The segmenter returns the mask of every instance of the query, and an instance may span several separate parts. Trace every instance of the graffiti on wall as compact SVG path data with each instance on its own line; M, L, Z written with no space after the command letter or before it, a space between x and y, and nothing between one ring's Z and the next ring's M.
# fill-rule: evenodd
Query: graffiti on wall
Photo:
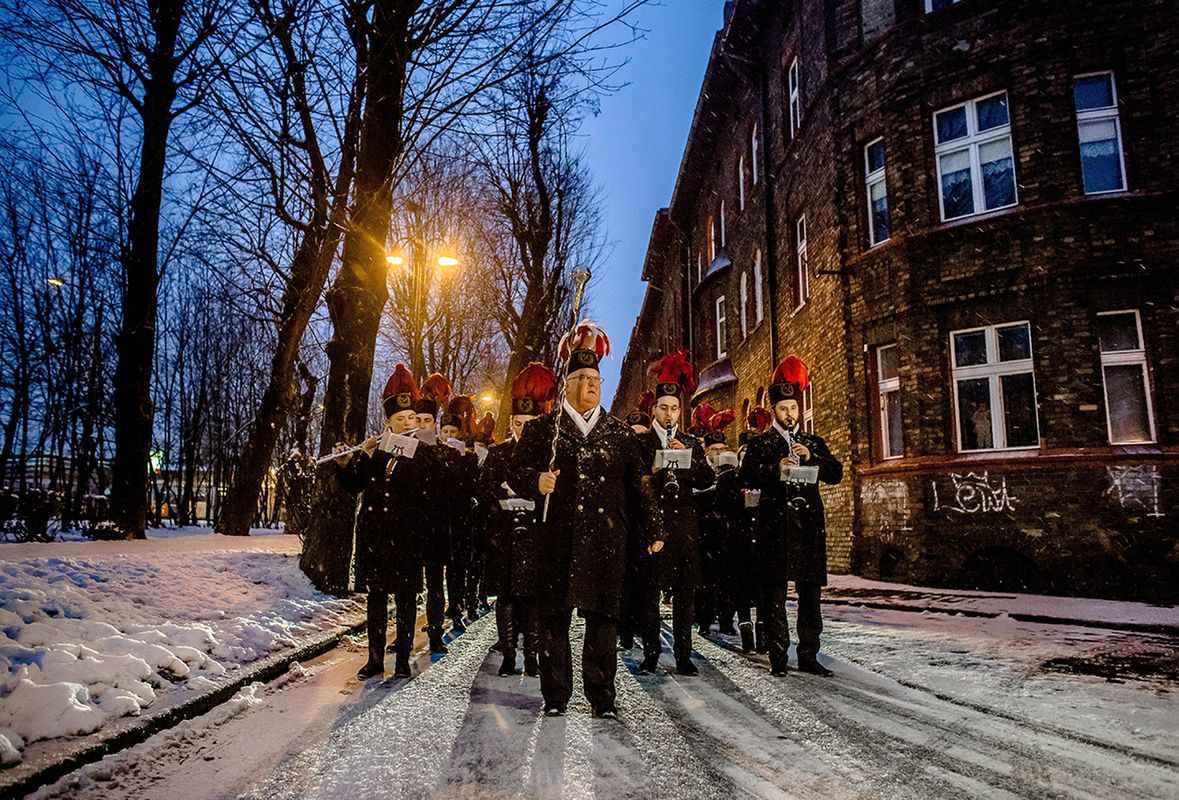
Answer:
M950 472L951 492L945 499L940 495L937 480L932 481L934 501L934 512L943 509L961 514L994 513L1013 510L1018 500L1008 489L1005 477L991 479L987 471L980 473L969 472L964 475Z
M1145 511L1148 517L1164 517L1160 507L1160 494L1162 479L1156 467L1152 465L1139 465L1135 466L1107 466L1107 473L1110 484L1104 495L1114 499L1122 509L1132 511Z
M907 486L903 480L886 480L864 484L861 489L861 502L863 510L865 531L878 531L882 533L899 530L908 530L912 528L911 515Z

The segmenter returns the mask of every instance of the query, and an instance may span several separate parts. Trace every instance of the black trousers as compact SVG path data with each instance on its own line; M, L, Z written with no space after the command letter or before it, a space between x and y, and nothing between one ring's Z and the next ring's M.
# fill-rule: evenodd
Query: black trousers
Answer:
M370 591L367 600L367 629L369 644L369 663L384 663L387 638L389 592ZM416 595L412 592L396 593L395 598L396 609L395 654L398 661L408 661L413 642L416 617Z
M796 582L798 601L797 633L798 637L797 653L799 661L813 659L819 651L822 622L820 604L821 587L818 583ZM766 634L768 641L771 668L786 668L790 638L789 627L785 605L787 596L787 587L784 583L771 588L768 605L768 618L766 622Z
M689 660L692 650L691 635L691 627L695 609L695 587L676 587L672 593L672 607L673 655L677 661ZM644 619L642 631L644 656L657 659L662 650L660 634L660 599L661 591L659 587L647 587L644 593Z
M538 651L539 630L533 601L529 598L517 597L497 598L495 606L496 623L501 649L505 657L515 656L518 634L523 633L523 648L526 657L531 656L535 657Z
M425 568L426 598L426 610L427 624L429 628L441 630L443 625L446 603L444 593L444 562L439 559L428 559Z
M458 619L462 613L467 585L467 573L468 565L464 552L453 552L450 560L446 567L447 602L445 613L453 619Z
M591 612L582 612L585 619L585 633L583 643L582 676L585 694L594 709L613 708L616 696L615 681L617 666L617 621L607 616ZM539 612L540 627L539 658L541 690L546 704L566 705L573 694L572 658L569 634L572 608L545 608Z

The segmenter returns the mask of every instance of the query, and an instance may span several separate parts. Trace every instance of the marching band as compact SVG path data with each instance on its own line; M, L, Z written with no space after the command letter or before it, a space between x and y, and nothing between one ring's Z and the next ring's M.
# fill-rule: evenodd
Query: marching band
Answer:
M801 399L810 381L805 363L792 354L776 366L769 384L769 406L749 409L733 450L724 429L736 421L736 413L699 404L689 412L696 385L688 351L666 355L652 368L654 382L623 421L601 408L599 361L609 353L609 337L593 323L578 323L559 347L561 375L535 361L512 379L510 431L503 442L492 443L493 419L477 421L472 398L452 395L450 381L434 373L418 387L404 365L398 364L382 395L387 429L356 447L340 444L332 451L340 483L358 496L354 553L355 587L368 594L368 660L357 676L363 679L384 673L389 599L395 602L394 677L408 677L418 595L424 586L430 652L445 654L444 621L458 634L494 598L501 676L519 675L518 647L522 641L524 675L539 677L546 715L563 715L574 690L569 628L574 611L585 620L581 680L596 717L614 719L617 654L642 641L641 673L660 672L662 605L671 604L674 670L683 677L699 674L692 660L692 629L737 637L726 645L768 654L772 675L788 673L790 636L786 607L788 584L793 581L797 600L797 670L823 676L833 673L818 660L822 627L820 596L826 581L825 522L819 483L838 484L843 468L822 439L801 426Z

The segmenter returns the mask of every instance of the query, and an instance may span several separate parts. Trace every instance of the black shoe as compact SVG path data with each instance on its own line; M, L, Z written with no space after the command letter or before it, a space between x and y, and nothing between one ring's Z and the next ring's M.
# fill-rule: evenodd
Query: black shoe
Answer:
M808 658L800 659L798 668L800 672L826 677L834 675L833 671L825 667L817 661L817 658Z
M431 630L429 633L429 651L433 654L444 654L448 653L448 649L443 642L442 632L438 630Z
M524 661L524 674L529 677L539 677L539 667L536 655L532 654L526 654Z
M544 715L549 717L564 716L566 713L566 704L546 703L544 710Z
M451 631L456 634L463 634L466 630L466 626L461 616L457 616L452 618L451 619Z
M504 654L503 661L498 671L498 676L510 676L520 674L516 667L516 654L513 652Z
M768 653L768 642L765 631L765 625L761 622L755 623L755 651L758 653Z
M771 666L771 675L778 677L785 677L788 673L788 667L785 665L780 665L776 666Z
M699 674L699 670L690 659L676 659L676 670L678 675L694 676Z
M634 641L633 637L629 637L624 639L620 637L618 648L619 646L619 650L626 651L633 649L634 645Z
M369 660L357 673L357 677L363 680L379 675L382 675L384 671L384 666L382 662L377 662Z
M408 678L412 676L408 659L397 659L395 669L393 674L395 678Z
M747 654L753 652L754 648L754 640L752 623L744 622L739 625L742 648L743 653Z
M611 720L617 720L618 714L616 707L612 706L608 706L594 709L593 716L597 718Z
M718 627L718 633L720 634L729 636L736 635L737 631L734 629L731 620Z
M658 656L647 656L642 661L639 668L642 673L652 674L656 672L658 665Z
M703 623L699 623L698 631L701 636L705 635L709 633L711 626L710 624Z

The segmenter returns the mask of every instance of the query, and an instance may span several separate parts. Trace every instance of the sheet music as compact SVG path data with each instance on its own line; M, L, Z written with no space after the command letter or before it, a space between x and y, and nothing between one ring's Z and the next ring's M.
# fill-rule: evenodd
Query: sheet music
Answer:
M690 468L692 461L692 450L686 448L681 450L667 449L657 450L655 455L654 468L659 469L667 468L674 469L685 469Z

